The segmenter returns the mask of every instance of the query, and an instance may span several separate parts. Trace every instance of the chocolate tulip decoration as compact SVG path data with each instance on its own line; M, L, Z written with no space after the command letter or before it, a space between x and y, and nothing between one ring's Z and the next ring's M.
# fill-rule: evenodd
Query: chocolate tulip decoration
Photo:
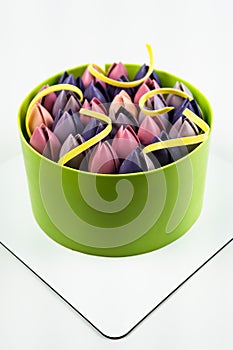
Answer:
M84 143L85 141L81 135L79 134L78 133L75 137L74 135L70 134L65 141L62 146L60 150L59 158L61 158L70 151L75 148ZM85 163L83 164L82 165L82 169L86 169L86 162L87 152L83 152L72 159L68 162L67 161L66 166L73 167L71 168L79 169L82 162L84 161Z
M53 119L48 110L39 103L36 103L33 107L29 116L28 125L31 132L31 133L35 131L34 130L42 124L43 124L48 127L51 128L53 123Z
M131 173L152 170L154 169L154 165L150 158L144 153L140 147L136 147L128 156L123 162L120 167L119 172L121 174Z
M166 100L167 104L167 105L176 107L176 108L180 106L182 103L184 99L180 96L172 94L169 94ZM188 88L184 83L180 82L177 81L174 86L174 89L177 89L187 93L190 96L192 96L192 94Z
M54 161L57 161L59 156L59 152L61 147L61 145L55 134L47 127L43 124L41 124L40 127L36 127L30 140L30 143L33 148L46 157Z
M60 109L64 111L69 111L71 108L74 112L78 112L81 107L80 101L78 99L73 93L68 93L68 95L65 91L61 91L61 92L54 103L52 113L55 118Z
M136 147L140 145L140 141L138 137L130 125L128 125L124 128L123 124L119 129L114 138L113 137L112 146L113 148L116 152L119 158L125 159Z
M120 164L118 157L116 153L108 141L103 142L105 143L99 143L95 148L90 156L88 168L89 171L95 173L112 174L117 172Z
M88 65L80 76L76 76L68 72L64 72L58 80L56 85L44 85L30 103L25 120L28 137L31 146L39 153L62 166L102 174L122 174L142 172L153 170L171 163L186 155L207 138L209 131L209 127L197 102L188 87L182 82L176 82L173 88L162 87L160 78L153 69L153 55L151 47L147 45L150 61L149 65L143 64L131 80L132 74L122 62L112 64L106 72L94 64Z
M81 122L79 117L77 113L74 113L71 109L70 112L65 111L60 117L59 120L55 120L54 123L53 131L54 133L60 141L62 144L70 134L75 135L82 132L84 128L83 124Z
M50 113L52 113L53 107L54 104L57 98L57 97L56 93L52 92L51 93L43 97L41 101L40 102L43 107ZM49 87L49 85L47 84L43 86L40 91L42 91Z

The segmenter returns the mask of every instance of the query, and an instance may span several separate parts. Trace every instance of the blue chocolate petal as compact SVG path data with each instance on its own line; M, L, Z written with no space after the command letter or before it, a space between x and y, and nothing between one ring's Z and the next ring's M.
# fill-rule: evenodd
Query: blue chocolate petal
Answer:
M63 110L61 109L60 108L54 120L52 128L52 130L53 132L55 128L57 124L57 123L61 117L63 113Z
M149 68L149 66L145 64L143 64L136 74L134 78L134 80L138 80L144 77L146 74ZM159 77L156 72L153 71L150 76L150 78L156 80L159 85L161 86L161 82Z
M139 80L145 76L148 70L148 66L145 64L143 64L137 72L135 76L134 75L134 80Z
M93 84L93 80L87 87L84 92L84 99L86 99L90 102L92 99L92 98L96 97L99 101L103 103L103 104L107 102L104 96L100 90Z
M194 113L202 119L203 118L199 105L198 105L196 100L194 98L193 100L189 102L188 108Z
M177 120L178 118L182 116L182 114L187 107L189 107L189 104L190 102L188 98L186 99L184 99L182 103L176 108L172 111L170 111L174 113L173 114L171 117L171 123L174 124Z
M126 91L131 98L132 99L133 99L135 94L136 90L135 88L125 88L117 87L110 85L108 85L107 89L109 94L112 100L115 96L119 94L121 90L122 90ZM127 82L129 82L129 78L123 75L116 81Z
M84 129L84 125L82 123L78 114L79 113L74 112L71 110L69 110L69 114L72 116L73 120L76 130L76 134L80 134L82 133Z
M110 98L108 93L106 89L102 86L100 82L96 82L95 87L101 92L104 97L106 101L106 102L110 102Z
M122 174L130 173L139 172L143 171L142 167L140 154L141 150L138 146L136 149L132 151L129 155L122 163L119 170L119 173Z
M85 140L86 141L90 139L91 138L96 135L100 122L95 119L91 119L91 120L86 126L83 131L82 136Z
M82 81L81 77L79 77L81 76L77 77L76 82L76 86L84 93L85 88Z
M163 149L155 151L151 154L153 155L151 158L152 162L154 163L155 167L163 166L169 163L170 161L170 154L168 150L169 149ZM154 143L163 141L168 139L168 135L164 132L164 136L163 133L162 135L163 131L160 135L160 137L155 136L151 143L153 144Z
M65 78L63 83L65 84L69 84L77 86L76 85L76 80L73 75L74 74L69 74L68 77Z
M65 79L70 75L65 71L60 78L58 82L58 84L63 84Z

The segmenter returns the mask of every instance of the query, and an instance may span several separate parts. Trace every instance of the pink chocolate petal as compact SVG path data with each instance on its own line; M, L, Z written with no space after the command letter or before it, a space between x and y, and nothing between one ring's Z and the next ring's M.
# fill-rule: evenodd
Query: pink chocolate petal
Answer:
M100 143L96 146L91 155L90 158L88 166L88 170L91 172L96 173L115 173L118 169L120 163L117 154L108 142L108 141L103 142L105 143Z
M41 154L48 158L52 160L57 161L59 156L59 153L61 146L60 142L50 129L49 129L43 124L41 124L41 126L35 129L31 138L30 141L31 146Z
M127 125L124 129L123 124L119 129L113 140L112 145L112 147L116 152L119 158L125 159L136 147L140 145L140 141L138 137L130 125Z
M120 62L118 63L113 63L109 69L107 75L110 78L114 80L118 80L120 77L124 75L124 76L128 77L128 73L124 65Z
M161 132L160 128L154 120L149 116L147 116L142 122L138 131L138 136L140 140L143 145L147 145L151 143L151 142L155 136L159 136L160 132Z

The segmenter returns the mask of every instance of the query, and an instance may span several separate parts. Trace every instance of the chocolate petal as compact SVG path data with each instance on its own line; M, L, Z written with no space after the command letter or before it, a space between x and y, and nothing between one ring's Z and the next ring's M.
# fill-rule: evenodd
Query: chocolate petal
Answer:
M125 88L117 87L112 85L108 85L107 89L108 93L111 98L111 100L123 90L126 91L131 98L132 100L135 94L136 90L133 86L133 88ZM129 78L123 75L116 81L125 82L129 82Z
M50 159L54 161L58 160L59 153L61 145L59 141L52 131L43 124L41 124L41 126L36 128L34 131L30 140L30 145L37 151L41 154Z
M183 121L183 117L181 115L181 118L180 116L172 126L169 133L169 137L172 138L177 138L179 133L179 131L182 125Z
M159 86L160 88L161 84L161 81L158 75L155 71L153 71L150 76L150 79L155 80Z
M119 172L121 174L134 173L148 170L146 162L144 158L142 158L141 152L141 148L139 147L135 148L122 163L120 167Z
M77 77L76 82L76 86L84 93L85 88L82 80L81 77Z
M151 157L151 159L153 162L155 167L157 168L161 166L167 165L170 161L170 154L167 148L163 149L152 152L153 157ZM169 138L167 137L169 136L161 137L161 135L163 132L166 136L166 132L165 134L164 131L160 134L160 138L159 136L155 136L151 143L153 144L154 143L160 142L165 140Z
M55 118L54 117L53 127L52 125L52 130L53 132L55 128L57 123L61 117L63 113L63 110L61 109L60 108Z
M104 97L106 102L110 102L110 98L108 93L106 87L105 87L98 81L96 81L95 86L101 93Z
M131 126L127 125L125 129L122 125L119 129L112 142L112 146L113 148L116 152L119 158L125 159L136 147L140 145L140 142L137 136Z
M113 63L110 67L107 73L107 76L112 79L115 80L117 80L123 75L127 77L128 77L128 73L126 67L122 64L124 63L120 62L118 63Z
M95 97L103 103L105 103L107 102L104 96L96 86L95 86L92 81L87 87L85 90L84 94L84 98L88 100L89 102Z
M84 126L81 121L80 118L79 114L73 111L74 110L69 110L68 112L72 117L75 127L76 131L76 134L81 134L83 132L84 128Z
M179 131L178 137L185 137L194 136L198 134L195 131L195 126L190 120L186 119L185 119Z
M177 108L181 105L184 100L185 99L181 97L174 94L169 94L167 97L166 101L168 106L175 106L173 107ZM191 92L186 86L184 83L177 81L173 87L174 88L182 91L187 93L188 95L193 96Z
M29 128L32 134L36 127L39 127L42 123L46 125L47 127L51 128L53 123L53 119L49 112L39 103L36 103L33 107L30 113L29 118Z
M41 105L47 109L49 113L52 113L53 106L57 98L57 96L55 92L51 92L51 93L43 97L41 101ZM41 91L42 91L49 87L49 85L47 84L43 86L40 90Z
M194 113L202 119L203 119L203 117L199 106L196 100L194 98L193 100L189 102L188 108Z
M134 80L138 80L144 77L148 71L149 67L148 65L144 64L140 67L140 68L136 74L134 78ZM153 71L150 76L151 79L156 80L156 82L157 82L159 86L161 86L161 82L159 77L155 71Z
M105 142L101 144L101 142L96 146L90 156L88 167L88 171L95 173L114 173L118 170L119 164L119 160L116 153L108 142L109 141L105 141Z
M155 167L152 161L148 155L143 152L142 153L142 149L140 153L139 153L141 161L143 171L149 171L155 169Z
M83 142L80 143L80 135L75 136L75 137L71 134L70 134L65 141L62 146L60 152L59 158L63 157L66 154L70 151L78 146ZM83 161L85 155L86 154L82 153L73 158L64 165L77 169L79 169L82 161ZM76 139L79 138L79 141Z
M86 141L95 136L98 132L98 127L100 131L99 123L100 125L101 123L102 122L95 120L97 119L91 119L91 120L86 126L83 131L82 136L85 140ZM102 128L101 132L103 130L103 126L102 124Z
M74 135L77 133L76 126L74 122L73 118L67 111L63 113L63 114L57 123L54 129L54 133L62 144L63 144L66 139L69 135L70 134Z
M91 100L90 104L91 110L99 113L107 115L107 111L104 104L103 104L95 97Z
M182 114L187 107L188 109L189 103L189 99L187 98L188 99L184 99L182 103L177 107L176 107L174 111L172 111L171 110L171 119L173 125L177 120L179 118L183 115ZM172 113L173 112L173 115Z
M145 64L143 64L137 72L135 76L134 75L134 80L139 80L143 78L146 74L148 70L148 66Z
M84 126L85 126L89 123L92 118L88 116L81 114L80 115L80 119ZM85 99L83 104L82 107L83 108L89 110L91 110L91 107L87 99Z
M175 147L171 147L167 149L169 153L170 157L170 162L176 161L177 160L183 157L188 154L188 148L185 146L179 146ZM162 140L166 140L171 138L169 133L169 136L165 133L163 131L160 135L160 137ZM181 123L182 123L182 117L176 121L177 125Z
M58 84L63 84L65 80L69 75L66 71L65 71L61 76L58 82Z
M66 93L63 89L58 96L53 106L53 108L52 113L55 118L58 113L59 109L63 110L67 102L67 98Z
M66 112L64 111L69 111L71 108L74 112L78 112L79 111L81 107L81 103L76 99L75 98L73 95L71 95L68 100L65 106L64 107L63 111Z
M121 125L125 126L130 125L137 133L139 126L139 125L136 118L134 118L132 114L127 110L123 107L121 106L115 115L115 117L113 121L117 128L118 129Z
M109 114L111 118L116 114L121 106L123 107L136 118L137 118L138 112L138 110L134 103L132 101L130 97L127 93L126 91L122 90L121 91L117 96L116 95L112 102L109 109Z
M86 68L82 76L82 79L81 77L85 90L89 85L90 83L94 81L94 77L92 75L89 71L88 68Z
M61 158L71 150L78 146L78 143L75 137L71 134L70 133L66 139L63 144L60 150L59 159Z
M73 75L74 74L68 74L68 76L63 80L63 84L70 84L76 86L76 80Z
M139 128L138 132L138 136L140 140L141 143L146 146L146 145L150 144L154 137L159 135L161 131L160 127L157 124L150 116L147 116L142 122Z
M150 89L146 83L143 83L138 89L135 95L134 99L134 103L137 104L138 104L141 97L146 93L150 91Z

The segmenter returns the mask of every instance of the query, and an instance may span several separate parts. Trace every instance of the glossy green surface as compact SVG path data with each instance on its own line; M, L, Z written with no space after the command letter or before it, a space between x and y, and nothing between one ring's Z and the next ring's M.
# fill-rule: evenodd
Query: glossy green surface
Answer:
M36 219L41 228L55 241L67 247L84 253L107 256L125 256L145 253L163 247L183 235L193 224L200 214L203 198L209 147L209 139L200 145L187 156L174 163L147 173L142 173L122 175L95 175L60 166L37 153L28 143L25 128L25 116L30 101L43 84L56 84L60 73L42 83L31 92L22 103L18 116L18 123L33 212ZM157 71L164 87L172 87L177 80L182 81L189 87L201 107L206 121L212 127L212 112L209 103L202 93L190 84L175 76L165 72ZM131 79L140 65L126 65ZM86 66L81 66L68 71L76 76L81 75Z

